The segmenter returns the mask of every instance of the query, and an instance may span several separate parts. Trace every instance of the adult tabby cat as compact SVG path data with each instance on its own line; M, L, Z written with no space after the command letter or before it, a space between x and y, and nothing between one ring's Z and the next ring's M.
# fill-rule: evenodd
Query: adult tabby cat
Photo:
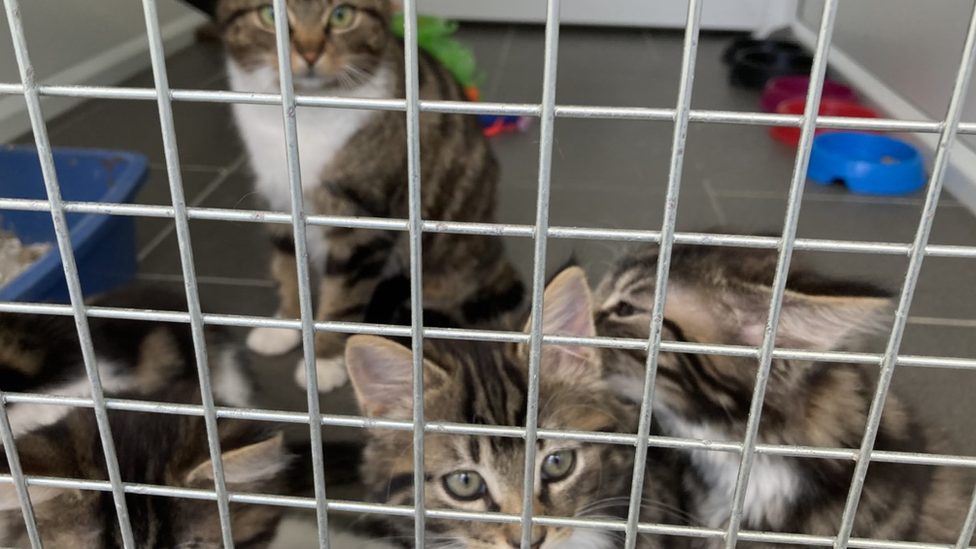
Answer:
M299 107L297 120L302 182L310 214L407 218L407 162L405 118L403 112ZM405 97L403 45L390 31L390 0L289 0L288 5L292 68L298 93L374 99ZM422 214L425 219L485 222L493 220L498 166L475 116L424 112L420 118ZM524 291L515 271L506 261L499 238L428 233L423 236L424 304L469 325L519 309ZM311 268L321 279L316 319L334 321L362 321L373 292L383 278L406 273L408 244L406 233L332 227L309 227L308 240ZM279 93L274 21L275 14L268 0L220 0L217 13L227 51L230 84L235 91ZM256 178L256 188L274 210L290 211L281 107L234 104L234 115ZM280 288L279 317L299 317L294 248L289 227L275 228L272 270ZM342 360L345 335L319 331L315 340L319 389L324 392L345 383L347 376ZM446 68L422 52L419 62L420 98L463 102L465 93ZM298 345L301 336L297 330L258 328L247 339L251 349L264 354L283 354ZM305 383L301 362L295 376L299 384Z
M757 346L763 337L777 256L776 251L676 245L673 252L663 321L665 340ZM773 360L757 440L762 443L839 448L859 448L874 387L866 365ZM873 462L869 469L853 530L854 537L946 543L956 541L972 486L957 469ZM756 359L708 355L661 353L653 411L667 433L688 438L742 441L757 368ZM853 460L803 459L759 454L754 463L742 513L743 529L836 536L854 468ZM819 276L794 262L789 275L777 335L777 347L823 350L854 350L890 318L891 304L887 294L871 286ZM599 335L648 337L658 248L641 247L617 263L596 290L596 324ZM740 458L736 454L691 450L689 466L683 480L692 517L707 527L726 527ZM897 395L888 396L875 447L880 450L939 453L945 451L934 430L921 425ZM617 351L615 384L619 393L639 400L646 353ZM693 541L699 547L721 547L723 539ZM740 541L739 546L752 547L758 544Z
M213 490L213 473L203 417L110 410L109 418L123 482ZM93 549L122 548L122 540L111 492L32 486L29 490L43 546L67 549ZM91 409L73 408L55 422L17 437L17 448L25 474L79 479L108 480L94 414ZM126 500L137 548L222 547L218 509L214 501L128 494ZM285 492L289 460L282 437L257 423L231 419L218 419L222 466L228 490L277 494ZM272 540L283 508L231 502L230 509L235 548L262 549ZM7 547L30 547L18 497L12 484L1 484L0 489L0 543ZM191 383L177 383L154 393L120 394L123 398L146 398L159 401L187 400L199 405L199 390ZM10 474L6 459L1 459L0 472Z
M103 389L108 396L121 392L154 392L180 380L196 382L197 373L190 328L188 324L90 317L89 324ZM45 393L66 396L87 397L91 394L73 317L10 313L0 313L0 390L11 392ZM253 389L244 355L224 328L207 324L205 330L213 391L216 398L226 405L245 407L251 404ZM185 295L155 286L132 286L109 293L88 302L93 306L148 309L187 312ZM6 406L15 435L55 422L71 410L67 406L14 403Z
M484 342L424 342L425 420L524 427L527 403L528 360L526 347ZM425 439L426 507L520 514L524 471L524 440L515 438L428 433ZM635 450L629 446L540 439L533 511L539 515L594 518L626 516ZM605 366L601 353L592 348L545 346L540 363L539 428L625 433L636 432L638 419L635 407L616 397L602 376ZM362 411L370 417L406 419L412 418L411 350L396 343L374 336L353 336L346 348L346 361ZM371 430L361 471L372 500L400 505L413 505L412 434L408 431ZM589 291L582 271L574 267L561 273L545 290L544 333L589 336L594 335ZM426 537L431 546L479 549L519 548L521 531L518 524L428 519ZM670 454L652 449L649 462L642 521L681 523L675 469ZM531 534L533 549L609 549L620 544L619 534L588 529L535 526ZM412 539L413 519L392 517L390 527L404 540ZM680 541L643 535L640 547L671 547Z

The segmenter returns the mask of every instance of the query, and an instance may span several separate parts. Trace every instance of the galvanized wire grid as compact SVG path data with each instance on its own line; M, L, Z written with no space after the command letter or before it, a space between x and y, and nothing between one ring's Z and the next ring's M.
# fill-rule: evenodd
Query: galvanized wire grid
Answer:
M0 199L0 208L51 212L68 285L71 305L0 303L0 311L74 316L93 397L82 398L20 393L0 393L0 434L12 473L0 478L16 487L33 549L43 548L28 496L27 486L50 486L112 492L125 548L136 549L126 508L125 493L212 500L218 503L224 547L233 549L228 502L264 504L317 510L320 548L328 549L327 511L369 513L415 517L417 548L423 548L424 519L433 518L595 528L626 533L625 549L633 549L639 532L723 539L729 549L739 540L822 546L876 548L885 547L936 548L944 545L850 538L864 477L872 461L976 468L975 457L872 450L895 366L976 369L976 359L898 355L922 261L928 256L976 259L976 247L927 244L952 145L958 134L976 134L976 124L959 121L976 54L976 9L971 20L946 118L934 121L816 117L838 0L825 1L804 114L797 116L690 109L702 0L689 1L678 101L675 108L584 107L555 104L560 0L548 0L543 93L541 104L517 104L420 101L418 91L415 0L405 0L406 99L377 100L297 96L291 84L286 18L276 18L282 94L170 89L154 0L143 1L156 89L82 86L43 86L36 83L16 0L4 0L22 82L0 84L0 94L22 94L26 99L49 200ZM658 276L649 340L543 335L540 327L547 241L550 237L661 243L658 271L667 274L673 243L778 249L779 257L767 324L760 348L661 341L661 325L667 276ZM242 327L273 327L301 329L308 387L308 413L222 407L214 404L207 368L197 367L203 398L201 406L105 398L101 387L87 318L91 317L190 323L198 366L208 364L202 329L207 324ZM423 482L415 483L417 508L327 499L323 475L322 426L367 427L413 430L416 478L423 478L423 439L430 432L524 438L527 446L522 515L424 509ZM308 425L311 432L315 498L231 492L225 487L220 459L214 459L215 491L122 482L107 418L107 410L129 410L205 417L211 456L220 455L215 423L219 417ZM939 133L940 137L921 219L912 244L795 238L798 217L815 127ZM672 120L675 124L663 226L660 231L551 227L548 223L553 128L557 117ZM535 225L510 225L421 220L418 123L420 112L527 115L541 117L537 216ZM801 133L782 236L768 237L674 232L686 136L689 122L801 127ZM62 201L40 104L40 96L149 100L158 104L173 206L145 206ZM306 215L303 203L296 130L296 106L311 106L405 111L408 123L409 213L408 220ZM292 213L267 212L188 207L185 202L172 111L172 101L282 105ZM910 259L885 353L819 352L774 348L775 333L791 257L794 250L901 255ZM422 327L421 232L441 232L534 238L531 333L426 328ZM174 218L189 308L187 313L85 306L65 220L66 212ZM313 321L305 237L307 225L409 231L412 317L411 327ZM203 313L200 306L188 219L292 224L299 266L300 320ZM836 449L758 444L757 433L766 382L773 358L846 362L880 367L881 374L859 449ZM542 343L649 350L640 425L636 435L538 429L537 421L539 360ZM423 421L422 338L437 338L529 343L530 349L529 403L525 428ZM681 439L649 435L651 401L659 351L753 357L760 365L744 442ZM313 344L315 330L412 337L414 353L414 421L370 420L358 416L324 415L319 412ZM739 530L745 490L756 454L857 461L840 530L836 537ZM595 520L534 516L532 490L537 438L629 445L638 448L627 521ZM733 452L741 455L728 529L640 524L638 512L648 446ZM10 403L56 404L94 408L108 469L109 481L24 476L5 406ZM955 548L966 547L976 525L976 495ZM529 549L531 528L522 528L522 549ZM283 12L287 0L273 0L276 11Z

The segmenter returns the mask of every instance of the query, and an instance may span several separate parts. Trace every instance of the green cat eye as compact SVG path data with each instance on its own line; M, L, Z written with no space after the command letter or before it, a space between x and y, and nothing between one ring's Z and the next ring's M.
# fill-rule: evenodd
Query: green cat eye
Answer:
M357 12L356 8L349 5L343 4L334 8L330 15L329 22L330 26L335 29L341 29L348 28L355 20Z
M268 4L269 5L263 5L258 8L257 12L260 19L263 24L269 27L274 27L275 23L275 19L274 10L272 5Z
M481 498L486 492L487 488L483 478L479 473L472 471L459 471L449 474L443 477L443 485L446 491L453 497L459 500L465 501L469 501Z
M574 450L562 450L548 455L544 458L541 468L541 477L544 481L553 482L564 479L574 470L576 459L576 454Z

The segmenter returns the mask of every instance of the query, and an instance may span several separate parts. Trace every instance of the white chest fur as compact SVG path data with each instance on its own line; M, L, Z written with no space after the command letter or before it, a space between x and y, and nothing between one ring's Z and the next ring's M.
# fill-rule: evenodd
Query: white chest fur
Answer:
M743 506L743 521L749 522L766 520L777 521L790 503L794 501L800 490L800 475L789 462L778 456L755 455ZM730 515L730 509L740 461L738 453L703 450L690 451L691 463L699 475L709 487L709 494L701 503L700 508L694 510L705 527L722 528ZM726 435L713 427L687 421L664 410L654 410L658 418L671 435L686 438L702 440L729 440Z
M265 105L233 104L233 110L236 124L247 151L256 182L256 190L266 199L273 210L290 212L288 173L282 111L281 106ZM376 111L353 109L299 107L297 111L297 128L301 177L303 188L307 189L319 184L322 172L353 135L367 124ZM277 70L269 67L262 67L247 73L231 60L227 63L230 85L233 90L242 92L279 93ZM390 95L392 76L388 70L380 70L362 86L351 90L333 90L319 95L373 99L386 98ZM309 231L309 249L314 265L321 265L325 258L325 244L318 235L320 231ZM298 90L299 94L310 94L308 90Z

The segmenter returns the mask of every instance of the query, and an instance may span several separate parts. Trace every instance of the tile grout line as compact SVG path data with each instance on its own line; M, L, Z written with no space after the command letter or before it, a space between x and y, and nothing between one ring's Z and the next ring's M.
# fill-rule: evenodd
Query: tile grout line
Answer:
M60 124L55 127L52 125L48 133L50 138L56 137L65 131L75 126L80 122L84 121L94 115L104 111L107 106L101 99L98 103L91 105L91 109L86 113L66 119L64 124ZM78 104L67 111L60 116L67 116L88 104L92 103L93 99L84 99Z
M955 319L935 317L913 316L909 316L907 320L908 324L919 325L939 326L948 327L976 328L976 319Z
M196 164L185 164L181 163L181 170L185 172L210 173L218 174L223 171L224 167L218 166L212 166ZM167 168L164 163L150 162L148 167L152 170L157 171L163 171Z
M246 156L242 153L229 165L218 173L215 177L201 192L201 193L190 202L189 206L199 206L202 201L212 195L229 177L233 173L245 163ZM167 226L163 229L146 244L137 254L137 261L140 263L160 245L175 229L175 223Z
M824 194L805 194L803 198L804 201L869 204L889 206L893 205L904 206L922 206L922 200L914 198L894 198L884 199L850 193L849 195L835 196ZM772 199L786 199L785 194L775 191L744 190L740 191L715 189L713 191L716 196L724 198L749 198ZM954 201L940 203L938 208L965 208L962 204Z
M644 30L646 31L641 32L641 36L648 47L648 54L653 57L651 61L656 64L662 64L662 59L656 50L655 45L656 41L650 31Z
M496 97L501 80L501 75L504 74L503 69L508 60L515 31L515 26L509 26L507 30L495 64L493 73L496 75L492 84L488 90L488 97Z
M728 224L727 217L721 207L712 187L710 180L707 178L702 178L701 183L710 202L719 224L725 226Z
M236 278L220 276L199 276L198 281L205 284L214 285L240 286L253 287L265 287L272 288L276 286L275 282L271 280L244 278ZM137 274L136 278L140 280L155 282L177 282L182 283L183 279L181 275L175 274L149 273Z

